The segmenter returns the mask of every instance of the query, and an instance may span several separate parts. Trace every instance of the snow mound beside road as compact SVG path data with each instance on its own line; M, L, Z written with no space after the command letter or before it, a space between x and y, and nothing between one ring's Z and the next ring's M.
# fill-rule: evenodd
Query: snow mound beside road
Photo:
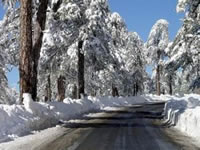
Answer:
M194 138L200 142L200 114L200 95L192 94L188 95L183 96L185 97L172 97L172 99L167 102L165 112L166 119L166 123L173 126L179 130Z
M128 105L145 101L145 99L141 97L127 97L125 98L121 97L117 98L109 97L89 97L81 99L75 100L67 98L62 102L50 102L46 103L38 102L34 102L28 93L23 95L24 100L23 103L25 105L0 105L0 143L14 139L14 138L28 134L35 130L40 130L48 128L53 126L59 124L59 122L68 121L66 120L72 119L84 113L89 112L95 110L105 109L109 109L113 107L122 106Z
M200 106L200 95L190 94L189 95L177 96L162 95L160 96L150 95L134 97L121 97L117 98L111 97L88 97L81 99L75 100L67 98L62 102L51 102L45 103L39 102L35 102L31 99L30 95L26 94L24 98L24 105L0 105L0 143L14 139L14 138L28 134L34 131L45 129L56 125L60 123L68 120L73 119L85 113L93 111L104 110L112 110L116 107L121 106L126 106L134 104L138 104L148 102L166 101L165 110L165 124L168 126L172 126L192 137L196 138L200 142Z
M154 100L162 101L166 101L165 110L164 115L165 113L165 117L164 121L165 125L169 127L173 127L179 130L189 136L195 139L200 143L200 95L194 94L187 94L183 95L178 95L174 96L166 95L157 96L153 95L148 95L144 97L149 101L156 101Z

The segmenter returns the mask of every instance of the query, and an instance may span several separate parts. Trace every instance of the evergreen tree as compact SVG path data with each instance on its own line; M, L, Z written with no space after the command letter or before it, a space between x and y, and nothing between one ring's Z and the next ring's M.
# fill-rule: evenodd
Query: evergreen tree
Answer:
M167 48L168 44L168 23L166 20L160 19L162 20L158 20L152 28L147 41L146 44L147 50L148 50L147 54L147 58L149 58L149 62L155 66L156 72L156 84L157 94L160 95L161 93L161 82L160 84L161 78L161 64L164 59L165 55L165 49Z
M33 75L33 59L32 40L32 0L21 0L20 9L20 49L21 47L20 54L19 70L20 74L20 99L22 99L23 92L24 93L30 93L32 96L33 92L33 87L32 78L31 78Z
M185 76L190 73L188 72L193 72L195 73L189 75L188 79L188 83L187 87L188 87L187 91L189 91L189 86L191 90L192 89L195 89L200 87L199 82L199 77L200 69L199 71L200 65L199 67L200 57L200 50L199 52L200 47L199 43L200 39L199 36L200 22L199 15L200 15L199 11L200 5L200 1L198 0L179 0L177 6L177 12L180 12L185 11L185 18L184 18L182 27L179 30L173 43L170 48L171 49L170 58L166 63L166 69L170 72L172 73L181 69Z

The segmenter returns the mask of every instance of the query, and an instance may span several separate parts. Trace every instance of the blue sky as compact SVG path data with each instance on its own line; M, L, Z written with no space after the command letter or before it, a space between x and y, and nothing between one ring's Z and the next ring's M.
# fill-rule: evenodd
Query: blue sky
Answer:
M148 35L154 23L159 19L164 19L168 20L169 24L169 31L170 39L173 40L177 32L181 25L181 23L180 19L183 18L183 14L177 14L176 11L176 6L177 0L108 0L109 2L110 9L114 12L118 12L123 18L129 30L129 31L133 31L138 33L144 41L146 41L148 37ZM7 74L8 79L11 86L15 86L15 88L19 77L17 69L15 67L12 72ZM1 20L5 12L1 4L0 11L0 18ZM148 73L151 74L151 66L150 66L146 68Z
M110 5L109 5L111 10L114 11L118 12L123 18L124 19L129 30L130 31L138 32L138 33L144 41L146 41L148 37L148 35L152 27L155 23L156 21L160 19L164 19L168 20L169 24L169 31L170 39L173 40L176 34L182 23L179 19L183 18L183 14L177 14L176 12L176 8L177 0L108 0Z
M0 3L0 17L1 21L5 12L5 10L1 2Z

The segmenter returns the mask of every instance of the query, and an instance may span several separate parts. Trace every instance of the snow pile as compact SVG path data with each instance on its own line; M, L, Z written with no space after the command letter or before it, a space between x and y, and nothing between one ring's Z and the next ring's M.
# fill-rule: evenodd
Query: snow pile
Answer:
M95 105L97 110L98 109L109 109L111 107L125 106L133 104L142 103L147 101L142 97L138 96L139 97L121 97L115 98L117 97L108 96L110 97L88 97L88 99L90 99Z
M24 100L23 103L25 105L0 105L0 143L14 139L14 138L28 134L35 130L41 130L46 128L51 127L62 122L76 117L80 115L94 110L107 109L111 109L111 107L114 107L128 105L135 103L141 103L145 101L145 99L141 97L124 97L126 98L121 97L117 98L109 97L91 97L83 98L78 100L74 100L67 97L63 102L55 102L43 103L33 102L31 95L27 93L23 95Z
M200 95L190 94L191 95L186 95L183 97L174 97L167 103L165 111L166 115L166 123L170 125L174 125L175 127L176 128L190 136L193 137L198 140L200 139L200 114Z
M200 95L193 94L180 96L178 95L174 96L166 95L157 96L153 95L140 96L136 97L120 97L116 98L112 97L91 97L89 96L81 99L75 100L70 98L66 98L63 102L56 102L42 103L34 102L29 94L23 94L24 100L24 105L0 105L0 143L11 140L19 136L22 136L30 133L35 130L41 130L46 128L51 127L65 121L72 119L81 115L84 113L88 113L94 110L96 111L101 110L109 110L118 109L114 107L133 105L131 104L136 104L152 102L161 101L166 101L165 110L165 118L164 123L168 126L173 126L183 132L196 139L200 139L200 115Z
M178 95L174 96L164 95L159 96L151 95L146 96L147 100L150 101L160 100L161 101L165 101L167 102L165 106L165 119L164 121L165 125L170 127L173 126L177 129L186 134L194 138L198 141L200 141L200 114L200 95L194 94L186 94L184 95Z

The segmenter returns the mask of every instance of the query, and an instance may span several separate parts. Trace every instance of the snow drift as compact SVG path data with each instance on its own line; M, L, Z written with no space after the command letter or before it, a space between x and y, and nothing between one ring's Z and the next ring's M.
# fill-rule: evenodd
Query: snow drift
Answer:
M148 101L153 101L157 100L162 101L166 101L165 110L164 115L165 113L164 124L169 127L173 127L184 133L189 136L193 138L200 143L200 114L200 95L194 94L186 94L184 95L178 95L174 96L166 95L157 96L153 95L149 95L145 97Z
M167 102L165 110L165 123L171 126L173 126L179 130L194 138L199 141L200 141L200 114L200 95L192 94L188 95L184 95L184 97L179 97L177 96L171 97L171 99Z
M0 105L0 143L3 142L8 141L20 136L26 135L32 132L32 131L45 129L56 125L60 123L80 116L84 113L88 113L92 111L105 110L109 109L113 109L113 107L122 106L147 102L162 101L166 101L165 110L165 117L164 121L165 125L170 127L172 126L181 131L194 138L198 140L200 139L200 115L200 95L190 94L191 95L176 96L162 95L160 96L150 95L134 97L121 97L117 98L111 97L88 97L81 99L75 100L67 98L62 102L51 102L45 103L39 102L33 102L29 94L24 94L24 105Z
M143 102L146 100L142 97L138 98L134 97L121 98L123 97L116 98L110 97L89 97L81 99L75 100L67 98L62 102L51 102L45 103L39 102L34 102L29 94L23 94L24 100L24 105L0 105L0 143L11 140L17 137L29 134L35 130L40 130L48 128L58 124L61 122L69 120L74 118L84 113L90 112L94 110L107 109L111 107L118 106L127 105L135 103Z

